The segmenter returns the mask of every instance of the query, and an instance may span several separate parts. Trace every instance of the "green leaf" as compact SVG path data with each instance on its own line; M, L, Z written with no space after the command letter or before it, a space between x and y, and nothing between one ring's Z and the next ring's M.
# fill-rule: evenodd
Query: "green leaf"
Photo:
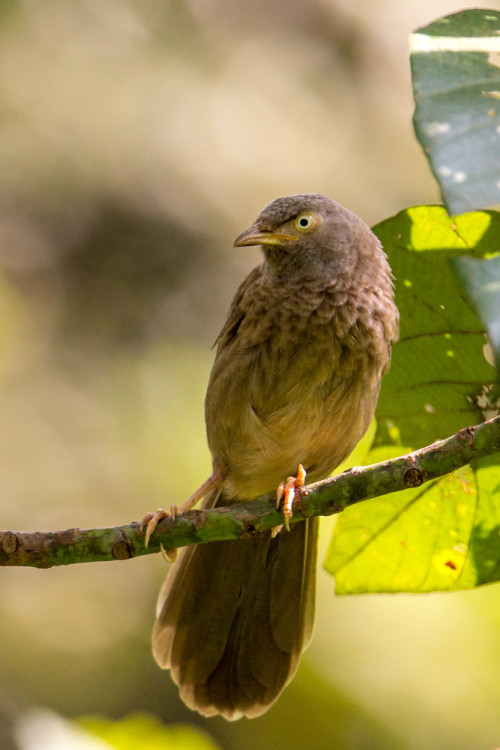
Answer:
M470 299L485 325L490 343L494 352L497 372L500 372L500 255L483 260L479 260L465 255L454 260L454 266Z
M396 281L396 300L400 313L400 340L394 348L391 370L384 378L377 411L378 431L374 445L398 444L416 448L453 434L463 427L484 421L484 390L496 379L494 369L485 357L487 342L483 324L461 286L450 264L451 260L467 252L473 257L482 258L497 249L500 232L500 212L473 212L451 219L442 206L421 206L408 209L374 227L388 255Z
M450 262L467 252L475 260L489 255L499 246L500 214L496 212L476 212L451 219L442 206L421 206L406 210L373 228L387 251L395 277L396 299L401 318L400 340L394 348L391 369L384 379L377 411L377 433L369 459L372 463L430 443L492 416L489 395L496 372L485 356L486 340L483 324L462 288ZM500 578L500 502L500 470L497 456L425 486L361 503L345 510L338 520L325 566L335 576L337 593L451 590L472 587Z
M337 594L375 592L423 592L468 589L500 579L500 506L498 502L500 483L500 466L490 457L474 469L467 467L425 487L385 496L361 505L348 508L339 519L325 567L335 576Z
M173 725L167 726L163 725L155 718L151 716L138 714L127 717L119 721L115 721L98 717L87 717L79 719L79 724L88 731L106 742L113 748L117 750L162 750L217 750L217 745L202 731L189 726Z
M441 189L443 199L451 214L500 203L500 12L482 9L464 11L438 20L425 27L417 29L411 38L411 67L415 102L414 125L417 137L422 146Z

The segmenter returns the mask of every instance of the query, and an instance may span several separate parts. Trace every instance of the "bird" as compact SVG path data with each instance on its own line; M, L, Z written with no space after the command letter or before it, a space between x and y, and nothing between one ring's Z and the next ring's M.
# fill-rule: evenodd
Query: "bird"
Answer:
M212 457L212 474L179 509L182 513L203 498L203 508L224 506L278 491L278 497L301 486L305 472L311 482L326 478L346 459L366 431L374 416L382 377L389 369L392 345L397 341L399 317L394 298L394 282L388 260L378 239L361 218L332 199L318 194L305 193L276 199L262 211L255 222L235 239L234 247L261 246L264 261L253 269L238 289L215 345L216 352L205 401L207 438ZM223 715L228 720L257 717L268 710L294 676L302 652L310 640L314 621L318 518L311 518L246 539L205 543L184 548L168 574L159 595L153 635L153 654L160 667L169 669L185 704L205 716ZM145 515L149 536L165 511Z

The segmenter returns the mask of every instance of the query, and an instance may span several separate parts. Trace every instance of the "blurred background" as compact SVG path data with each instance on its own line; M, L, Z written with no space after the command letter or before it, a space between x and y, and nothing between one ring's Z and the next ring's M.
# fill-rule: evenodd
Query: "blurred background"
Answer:
M117 525L141 518L147 510L183 500L210 472L202 403L213 355L210 350L238 284L259 259L257 248L232 249L232 241L274 197L297 192L322 192L340 201L372 224L412 204L440 201L436 186L413 134L407 35L416 27L464 7L446 0L306 0L71 0L3 0L0 6L0 476L3 529L36 530ZM295 680L268 715L253 721L204 720L182 706L168 674L158 670L149 650L155 599L166 568L158 555L123 563L83 565L51 570L0 570L0 748L24 747L31 707L43 707L68 718L88 714L118 718L144 710L166 722L198 725L221 748L445 749L476 750L500 746L500 589L492 587L465 594L334 598L334 580L319 570L317 632ZM322 546L327 544L331 521L324 520ZM482 2L498 11L500 2Z

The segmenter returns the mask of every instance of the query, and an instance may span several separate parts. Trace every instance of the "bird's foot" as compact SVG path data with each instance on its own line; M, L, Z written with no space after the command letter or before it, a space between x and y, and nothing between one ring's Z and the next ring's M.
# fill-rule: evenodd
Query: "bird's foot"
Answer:
M299 465L296 477L292 476L288 477L286 481L280 483L277 489L276 506L278 509L283 498L283 508L284 524L273 528L272 535L274 537L280 532L284 525L287 531L290 531L290 520L293 515L293 506L296 490L300 493L305 483L306 472L302 464Z
M145 542L145 546L148 547L150 538L156 529L159 522L164 518L171 517L174 521L180 513L181 514L189 510L211 490L218 486L222 480L222 475L220 471L214 469L214 471L206 481L178 508L176 504L172 504L170 512L160 508L153 512L146 513L143 518L140 525L140 533L146 528ZM166 550L162 548L165 555L172 561L176 558L176 550Z
M176 519L178 513L178 509L176 505L172 504L170 512L160 508L153 512L149 512L144 515L140 524L140 533L145 529L145 547L148 547L151 536L156 529L159 522L165 518L170 517L174 520ZM165 550L165 553L170 560L173 561L176 555L176 549Z

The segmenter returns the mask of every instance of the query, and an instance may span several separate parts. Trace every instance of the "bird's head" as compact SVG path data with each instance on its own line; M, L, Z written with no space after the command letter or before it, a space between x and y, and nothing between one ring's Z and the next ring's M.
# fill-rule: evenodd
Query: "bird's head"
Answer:
M378 245L377 241L368 228L356 215L331 199L318 194L302 194L277 199L264 209L253 225L238 236L234 243L236 247L255 245L261 245L268 264L273 273L311 275L338 270L347 271L354 269L358 260L358 235L368 232L373 240Z

